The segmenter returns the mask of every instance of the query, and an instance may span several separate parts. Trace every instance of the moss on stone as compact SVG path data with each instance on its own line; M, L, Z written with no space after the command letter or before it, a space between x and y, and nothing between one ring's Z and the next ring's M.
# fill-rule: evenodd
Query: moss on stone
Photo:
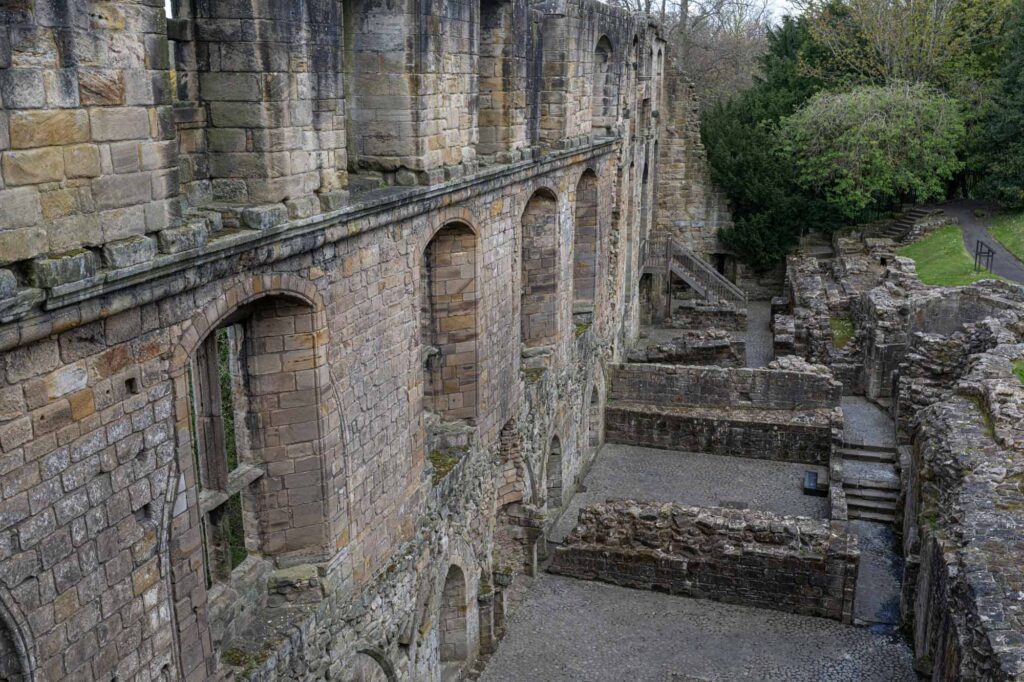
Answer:
M529 384L534 384L538 383L546 371L546 368L532 368L530 369L525 369L522 371L526 381Z
M241 670L238 677L245 680L264 664L275 647L274 643L266 643L261 651L251 651L236 647L226 649L221 655L222 662L227 665Z
M590 323L577 323L575 326L575 335L577 338L583 335L590 329L591 325Z
M452 471L459 461L459 457L439 450L434 450L427 456L433 467L432 480L435 485L442 481Z
M847 346L854 336L854 327L853 322L849 318L837 317L833 317L829 319L832 336L833 345L836 350L840 350Z
M1024 359L1016 361L1013 365L1013 372L1024 385Z

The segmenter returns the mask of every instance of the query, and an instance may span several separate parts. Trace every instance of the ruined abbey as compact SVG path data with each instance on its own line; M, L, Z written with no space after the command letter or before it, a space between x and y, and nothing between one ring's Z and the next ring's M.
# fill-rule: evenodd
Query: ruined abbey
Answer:
M740 677L727 660L688 659L682 634L659 644L675 651L661 668L645 668L626 651L603 664L565 659L569 631L535 606L539 595L577 610L585 629L593 599L575 603L572 591L600 587L746 622L782 622L815 660L787 659L757 679L1019 679L1024 676L1024 535L1024 390L1011 368L1024 354L1024 291L995 281L947 291L923 285L892 245L917 233L850 233L791 257L783 279L749 272L716 242L729 211L706 177L691 88L671 60L658 22L589 0L0 0L0 678L3 682L235 680L449 681L462 680L726 680ZM625 640L594 625L596 648ZM854 330L841 344L830 330L837 319Z

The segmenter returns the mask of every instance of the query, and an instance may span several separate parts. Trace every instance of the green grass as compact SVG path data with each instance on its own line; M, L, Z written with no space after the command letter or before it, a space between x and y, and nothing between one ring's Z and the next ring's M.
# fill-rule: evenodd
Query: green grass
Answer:
M854 335L854 324L849 318L833 317L829 319L832 335L833 347L837 350L843 349L852 339Z
M1020 260L1024 262L1024 212L1018 212L1001 215L997 217L989 231L1004 247Z
M960 226L950 225L941 228L919 241L900 248L898 253L915 261L918 275L921 281L928 285L947 286L960 286L984 279L999 279L988 271L975 272L973 259L964 246Z
M1024 383L1024 360L1019 360L1014 363L1013 368L1014 373L1020 380L1023 385Z

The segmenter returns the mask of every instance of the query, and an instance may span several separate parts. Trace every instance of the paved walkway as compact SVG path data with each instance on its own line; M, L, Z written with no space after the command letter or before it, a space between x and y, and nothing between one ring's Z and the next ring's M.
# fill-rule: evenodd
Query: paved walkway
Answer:
M909 649L902 640L864 628L844 626L835 621L662 594L542 574L510 620L508 632L480 679L484 682L678 682L756 680L796 682L894 682L915 682Z
M957 201L940 205L946 214L959 219L966 249L973 259L977 241L982 241L995 251L991 270L996 274L1019 283L1024 283L1024 264L1019 261L994 238L987 229L992 223L992 219L996 212L990 205L976 201ZM986 217L980 218L975 215L975 209L986 211Z
M841 406L844 416L844 439L848 442L854 444L879 446L884 447L895 447L895 436L893 423L888 414L875 404L860 396L844 396L841 400Z
M747 367L756 368L765 367L774 358L773 341L773 336L771 328L771 305L769 301L748 301L747 331L742 335L746 342Z
M892 525L863 520L852 520L849 529L858 536L861 554L854 611L855 620L880 632L895 632L900 622L899 606L904 563ZM886 412L863 397L846 395L840 400L844 416L844 439L849 443L881 447L896 447L893 422ZM843 465L845 478L879 481L891 485L899 485L899 477L892 465L851 460L846 460Z
M576 523L579 508L613 498L626 498L700 506L725 506L763 510L781 514L827 518L829 510L827 498L804 495L802 491L803 472L807 470L817 470L824 476L824 468L807 465L707 454L700 454L614 444L605 444L584 480L585 490L576 494L549 534L549 539L560 543Z

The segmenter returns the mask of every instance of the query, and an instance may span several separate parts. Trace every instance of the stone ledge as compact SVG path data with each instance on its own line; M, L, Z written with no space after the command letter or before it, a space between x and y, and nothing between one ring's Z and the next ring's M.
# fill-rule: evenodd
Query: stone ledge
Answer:
M562 575L678 594L851 622L859 555L856 538L832 529L828 522L758 511L695 507L628 500L612 500L580 510L578 523L561 547L557 548L549 571Z

